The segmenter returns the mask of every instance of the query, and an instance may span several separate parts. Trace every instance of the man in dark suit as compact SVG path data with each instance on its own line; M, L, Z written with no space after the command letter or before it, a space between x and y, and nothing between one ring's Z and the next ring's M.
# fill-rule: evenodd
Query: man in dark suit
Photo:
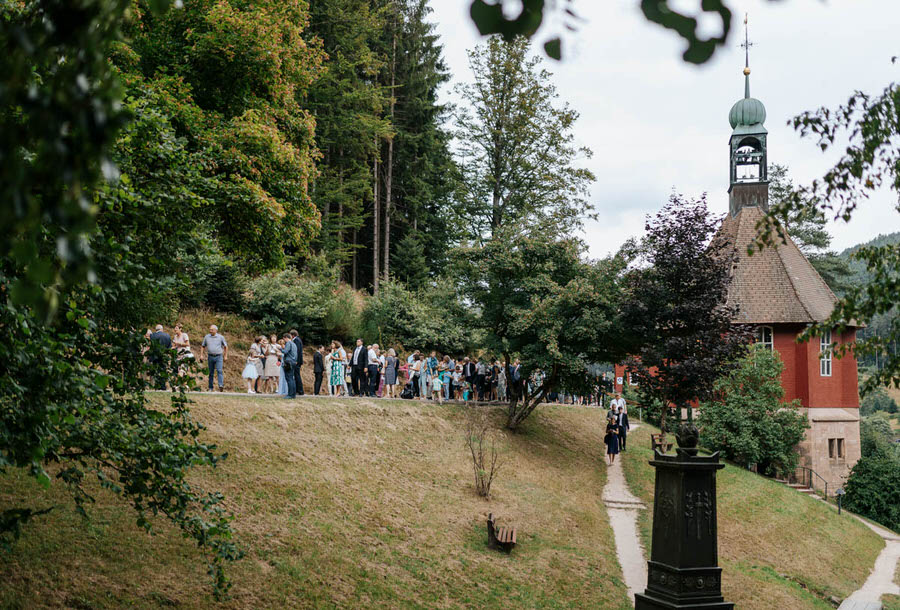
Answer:
M160 372L165 365L165 362L168 358L168 350L172 348L172 343L170 335L164 331L163 325L156 325L155 330L150 336L150 340L152 344L148 357L148 361L157 367ZM165 375L157 374L157 388L162 390L166 389Z
M320 345L314 355L314 374L315 378L314 387L314 395L319 395L322 383L324 371L325 371L324 360L325 347Z
M616 417L616 422L619 428L620 444L620 451L625 451L626 449L627 431L630 427L627 414L624 411L623 407L619 407Z
M366 384L366 370L368 366L368 351L363 343L362 339L357 339L356 346L351 357L351 381L353 392L355 396L360 396L365 392Z
M290 333L293 342L297 348L297 362L294 368L294 376L296 389L298 395L304 395L304 390L300 370L303 363L303 343L299 336L298 330L292 329Z

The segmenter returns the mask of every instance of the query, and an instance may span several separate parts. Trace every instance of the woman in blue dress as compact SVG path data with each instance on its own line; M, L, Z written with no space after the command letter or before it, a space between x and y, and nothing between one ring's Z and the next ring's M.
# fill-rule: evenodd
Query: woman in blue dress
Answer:
M615 457L619 452L619 429L614 418L609 418L606 430L606 434L604 438L604 442L607 446L607 450L608 464L611 465L615 462Z

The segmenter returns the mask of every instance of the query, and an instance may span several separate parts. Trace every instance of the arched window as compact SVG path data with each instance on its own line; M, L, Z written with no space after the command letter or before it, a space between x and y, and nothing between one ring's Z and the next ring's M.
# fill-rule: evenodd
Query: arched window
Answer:
M773 336L773 330L771 326L761 326L756 329L756 343L763 346L771 351L774 347Z
M764 155L760 141L754 137L746 137L739 142L734 150L734 170L735 174L732 179L737 182L755 182L763 178L763 171Z

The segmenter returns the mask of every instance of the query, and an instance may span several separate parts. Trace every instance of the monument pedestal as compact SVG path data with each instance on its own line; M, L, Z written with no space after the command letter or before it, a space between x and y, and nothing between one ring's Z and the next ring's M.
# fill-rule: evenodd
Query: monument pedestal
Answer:
M721 593L721 569L717 564L717 526L715 472L725 466L718 460L718 453L707 457L692 455L696 450L677 448L677 455L665 455L658 452L650 463L656 468L655 493L651 558L648 564L648 583L645 592L635 594L635 610L667 610L680 609L703 610L731 610L735 605L725 601Z

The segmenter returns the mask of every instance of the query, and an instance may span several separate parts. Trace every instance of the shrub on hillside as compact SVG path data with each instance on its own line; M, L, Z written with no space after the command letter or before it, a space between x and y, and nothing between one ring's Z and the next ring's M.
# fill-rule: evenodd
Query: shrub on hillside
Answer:
M284 331L295 328L306 342L324 342L332 339L349 340L359 334L359 318L361 310L361 297L346 285L336 284L333 278L323 278L301 275L294 269L287 269L282 271L261 276L250 281L245 299L244 316L254 320L262 330Z
M860 406L860 415L864 416L873 414L878 411L890 413L897 413L898 406L895 400L891 398L883 388L878 388L863 396Z
M451 286L441 283L414 293L400 282L386 282L381 285L378 295L367 298L362 318L363 336L367 342L377 342L383 346L395 346L400 345L415 349L436 350L442 353L458 354L467 351L474 343L472 327L468 319L468 313Z
M795 447L803 437L805 429L809 427L806 417L798 411L799 401L783 402L784 391L780 381L783 364L777 353L761 346L751 346L738 362L738 366L716 381L715 390L721 398L703 405L701 413L702 443L711 450L720 451L724 457L747 467L756 464L760 473L767 474L792 472L797 465L798 457Z
M843 503L849 509L884 525L896 531L900 531L900 458L896 449L888 440L870 430L868 434L863 435L862 457L855 465L845 486L846 493Z

